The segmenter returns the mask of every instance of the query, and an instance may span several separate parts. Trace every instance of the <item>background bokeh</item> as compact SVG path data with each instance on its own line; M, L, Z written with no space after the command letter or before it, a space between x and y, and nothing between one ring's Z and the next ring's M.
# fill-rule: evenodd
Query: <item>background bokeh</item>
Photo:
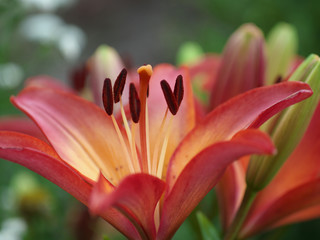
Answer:
M306 56L311 52L320 54L320 23L319 18L320 0L310 0L301 1L293 0L202 0L198 1L188 0L116 0L0 0L0 116L20 114L9 102L9 97L21 89L24 80L31 76L42 74L53 76L68 84L70 74L73 68L83 63L95 50L100 44L107 44L117 49L127 63L136 66L146 63L155 64L162 62L175 63L178 49L184 42L191 41L198 42L205 52L221 52L227 39L233 31L243 23L252 22L261 28L265 34L277 23L282 21L295 25L299 39L299 55ZM23 239L91 239L93 227L99 233L110 227L95 219L89 219L85 208L65 192L41 177L17 165L0 160L0 240ZM261 236L256 239L320 239L320 220L316 220L285 227ZM175 239L197 239L197 229L193 215L176 234ZM205 201L203 211L211 214L216 210L212 194ZM118 238L109 234L110 239ZM95 239L102 239L99 234Z

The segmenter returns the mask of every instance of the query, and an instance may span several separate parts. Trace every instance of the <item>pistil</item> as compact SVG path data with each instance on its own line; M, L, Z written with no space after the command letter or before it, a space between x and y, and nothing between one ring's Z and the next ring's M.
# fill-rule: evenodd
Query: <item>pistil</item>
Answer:
M139 68L137 71L139 75L140 79L140 91L141 111L141 115L139 123L140 138L141 150L142 167L142 171L147 173L151 173L150 151L150 149L148 145L149 139L149 130L147 129L149 126L148 122L147 107L147 95L149 83L152 73L152 69L151 65L147 65Z

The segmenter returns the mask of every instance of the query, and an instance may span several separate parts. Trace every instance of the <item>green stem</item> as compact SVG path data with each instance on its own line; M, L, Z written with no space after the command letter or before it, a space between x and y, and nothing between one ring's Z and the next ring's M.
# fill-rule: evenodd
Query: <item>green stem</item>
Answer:
M251 189L247 187L245 193L245 194L239 209L233 221L224 238L224 240L235 240L237 237L241 227L244 221L257 194L257 192L256 192Z

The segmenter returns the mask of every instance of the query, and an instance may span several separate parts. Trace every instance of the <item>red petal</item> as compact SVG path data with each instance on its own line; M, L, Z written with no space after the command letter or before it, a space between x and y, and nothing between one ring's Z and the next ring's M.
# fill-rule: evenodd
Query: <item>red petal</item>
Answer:
M91 189L91 185L88 184L76 170L69 166L61 160L53 149L49 145L42 141L33 137L18 133L10 132L0 131L0 157L19 164L28 168L46 178L68 192L80 201L87 204Z
M269 137L265 134L257 130L250 129L239 132L232 140L224 142L219 142L210 146L199 153L191 160L179 175L173 177L177 179L172 188L167 190L163 205L158 239L169 239L175 232L185 219L191 212L205 195L212 189L221 177L227 166L235 160L244 155L253 154L262 154L274 152L274 148Z
M38 139L19 133L0 131L0 157L21 165L24 166L46 178L68 192L87 206L89 201L89 197L91 193L92 186L85 181L82 175L62 161L50 146ZM105 220L107 221L128 237L132 239L139 239L139 236L133 225L120 213L116 210L111 208L105 214Z
M246 221L253 221L265 212L269 210L269 205L276 201L288 192L303 184L304 184L318 178L320 171L320 162L319 158L320 152L320 130L319 126L320 120L320 105L318 105L308 128L303 138L297 147L269 185L259 193L253 204L252 210Z
M236 161L229 166L226 170L223 176L219 181L219 182L215 188L217 195L219 206L220 211L219 212L222 219L222 225L224 230L227 230L236 214L237 210L241 203L244 193L246 186L245 177L245 172L240 161Z
M307 208L300 211L297 211L287 217L283 218L279 221L277 221L273 224L272 224L271 228L275 228L281 226L293 223L300 222L312 219L315 219L320 217L320 204L317 204L317 205L310 207Z
M159 179L150 175L144 174L135 174L127 176L113 191L113 187L108 184L103 176L100 176L99 181L94 188L91 198L90 209L95 213L102 214L107 218L108 216L103 214L106 211L111 207L113 207L125 212L125 215L130 216L135 223L138 230L140 230L141 234L148 236L148 239L155 239L156 231L154 221L154 214L155 208L165 188L165 183Z
M293 213L312 207L319 206L320 200L320 179L315 179L315 180L308 182L297 187L288 192L269 205L265 206L265 210L259 215L257 215L249 221L246 221L241 232L239 236L241 238L245 238L265 229L271 228L274 224L278 226L277 222L282 220L289 216Z
M310 96L313 92L307 84L299 82L287 82L275 85L253 89L232 99L221 105L214 110L187 135L177 149L172 157L170 162L169 177L167 177L167 182L171 188L175 181L172 176L178 176L190 159L207 147L219 141L229 140L232 136L240 130L247 128L254 123L255 127L259 126L266 120L289 105L300 101Z
M120 142L110 117L101 109L94 104L74 95L69 93L42 88L27 88L16 97L12 98L13 103L32 118L41 129L46 136L53 147L61 158L84 175L93 180L97 180L99 173L99 169L110 178L116 179L114 170L121 161L125 159L125 151L119 150ZM128 170L127 165L121 164L125 174Z

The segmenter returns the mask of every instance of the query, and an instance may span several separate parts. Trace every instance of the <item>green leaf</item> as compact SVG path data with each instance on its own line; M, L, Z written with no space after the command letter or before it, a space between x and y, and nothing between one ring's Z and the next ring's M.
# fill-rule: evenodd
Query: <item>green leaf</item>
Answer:
M207 218L202 212L196 212L198 221L200 227L203 240L220 240L220 238L218 232L214 226Z

